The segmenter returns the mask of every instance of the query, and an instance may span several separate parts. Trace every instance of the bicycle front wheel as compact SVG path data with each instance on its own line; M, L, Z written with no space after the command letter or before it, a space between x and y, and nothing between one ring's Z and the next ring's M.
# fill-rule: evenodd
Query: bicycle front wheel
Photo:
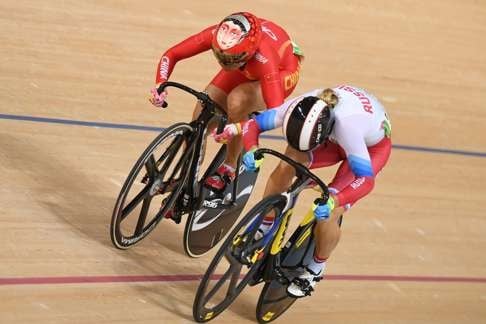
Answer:
M168 128L155 138L138 159L129 174L119 194L113 213L111 221L110 234L114 246L120 249L126 249L139 242L151 232L174 204L180 194L188 175L188 166L191 160L193 153L188 141L194 130L188 123L177 123Z
M268 253L272 240L255 239L255 235L265 215L272 212L279 216L287 202L286 197L278 195L265 198L248 212L232 231L221 246L213 259L199 285L193 306L193 317L198 322L205 322L211 320L225 310L241 292L252 279L256 281L259 274L258 272Z

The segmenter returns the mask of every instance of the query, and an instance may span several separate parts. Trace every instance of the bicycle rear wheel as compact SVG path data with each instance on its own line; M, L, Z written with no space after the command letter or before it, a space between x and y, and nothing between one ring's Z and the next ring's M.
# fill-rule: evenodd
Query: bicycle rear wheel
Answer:
M272 240L254 240L255 234L265 215L273 210L277 215L281 213L286 204L286 197L278 195L266 198L251 209L232 231L221 246L213 259L199 285L193 306L193 317L198 322L205 322L214 318L226 309L242 291L251 280L258 276L258 271L263 263L270 247Z
M259 323L268 323L275 320L291 307L297 298L290 297L287 293L287 289L288 285L293 279L301 274L303 269L303 264L308 264L313 254L315 244L313 238L313 233L314 221L306 224L301 224L296 230L286 244L286 248L281 253L280 276L266 283L263 288L258 301L256 312L256 316Z
M187 254L192 257L199 257L205 254L223 239L235 223L243 210L252 192L258 173L256 172L248 171L242 166L239 171L238 177L237 181L228 185L223 194L223 203L219 204L213 207L203 205L201 209L193 211L188 217L185 228L184 235L184 247ZM213 162L214 170L221 164L224 159L224 154L218 154ZM204 197L208 196L208 189L204 188L203 193ZM232 197L235 184L237 187L235 193L236 197ZM220 149L220 152L226 152Z
M174 204L180 194L188 175L188 167L194 151L190 146L188 140L194 130L189 124L179 123L173 125L165 130L152 141L139 158L131 170L119 194L111 219L110 234L114 246L120 249L126 249L139 242L151 232Z

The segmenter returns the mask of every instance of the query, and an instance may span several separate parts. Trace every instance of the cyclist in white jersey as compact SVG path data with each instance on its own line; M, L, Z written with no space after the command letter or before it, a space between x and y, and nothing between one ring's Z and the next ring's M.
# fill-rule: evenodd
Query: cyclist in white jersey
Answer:
M263 161L255 159L254 152L258 147L258 138L260 133L282 126L288 145L285 154L312 169L341 163L333 179L329 184L330 197L326 203L315 202L313 208L317 223L315 230L316 246L313 259L302 275L289 285L288 293L295 297L303 297L309 294L324 272L327 260L339 241L342 214L356 202L371 192L374 186L375 178L388 161L391 151L391 124L383 106L374 96L362 89L347 85L343 85L330 89L316 89L287 101L277 108L265 111L247 122L227 125L222 133L214 136L217 141L225 142L242 131L246 153L242 159L248 169L257 169ZM285 162L281 162L273 172L268 181L264 193L264 197L285 191L289 186L296 171ZM262 234L266 233L272 225L274 215L267 215L260 229Z

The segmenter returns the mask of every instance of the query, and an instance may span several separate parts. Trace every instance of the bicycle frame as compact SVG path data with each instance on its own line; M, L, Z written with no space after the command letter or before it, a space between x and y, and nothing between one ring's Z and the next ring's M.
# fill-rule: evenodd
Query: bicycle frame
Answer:
M222 132L227 122L226 112L204 92L198 92L180 83L168 81L160 85L157 91L160 95L167 87L175 87L191 94L197 98L203 108L197 118L188 124L195 130L191 135L188 146L184 154L191 154L189 162L189 173L185 181L184 188L183 207L190 210L199 209L204 202L202 198L202 193L203 187L196 180L189 184L187 179L196 179L204 156L203 151L208 123L216 116L221 118L217 130L218 134ZM236 198L236 190L238 182L238 176L239 172L237 172L231 200L228 204L233 204ZM209 173L213 172L214 165L210 165L205 173L203 178L207 177ZM221 155L226 148L224 145L216 155ZM237 165L237 171L240 168L241 160L239 157Z
M266 197L256 204L233 229L216 254L210 264L199 285L193 306L193 318L199 322L205 322L217 316L227 308L243 290L248 285L253 286L265 280L266 288L273 282L288 284L293 278L286 273L287 266L295 263L288 264L287 258L296 255L296 265L301 266L307 252L311 251L309 238L312 234L313 220L313 211L304 218L304 224L290 237L291 246L300 246L299 254L288 254L293 252L284 242L285 232L288 226L296 200L301 191L310 187L311 180L320 186L322 199L327 199L329 195L326 185L303 165L294 161L280 153L269 149L260 149L255 152L257 160L259 155L269 154L277 157L293 166L296 171L296 178L288 190L283 193ZM277 214L273 225L269 231L261 237L257 236L258 230L265 216L271 214ZM266 318L271 319L275 311L265 308L260 318ZM301 251L305 253L304 257L300 257ZM221 275L216 271L224 271ZM283 297L287 297L286 292Z
M276 268L280 267L280 260L279 256L284 244L284 237L298 197L301 192L308 188L309 184L313 181L321 188L321 198L325 200L329 199L329 194L327 186L316 176L300 163L294 161L281 153L268 149L263 148L256 151L255 155L269 154L277 157L291 165L296 171L296 179L287 191L281 194L286 197L286 204L281 213L275 216L275 220L270 230L262 237L262 246L267 246L271 241L270 253L267 260L263 266L262 272L264 281L271 280ZM313 214L308 212L300 224L305 225L313 220ZM257 226L258 219L254 219L256 220L249 226L249 230L252 230L254 226ZM304 238L312 233L308 230Z

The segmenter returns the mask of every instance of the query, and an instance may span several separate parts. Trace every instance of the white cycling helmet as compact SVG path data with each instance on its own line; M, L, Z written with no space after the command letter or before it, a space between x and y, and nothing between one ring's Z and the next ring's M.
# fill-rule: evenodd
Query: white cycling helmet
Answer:
M303 152L312 150L318 146L326 140L330 133L334 124L334 118L329 107L322 99L314 96L310 96L297 99L289 106L284 119L283 130L284 135L291 146L296 149Z

